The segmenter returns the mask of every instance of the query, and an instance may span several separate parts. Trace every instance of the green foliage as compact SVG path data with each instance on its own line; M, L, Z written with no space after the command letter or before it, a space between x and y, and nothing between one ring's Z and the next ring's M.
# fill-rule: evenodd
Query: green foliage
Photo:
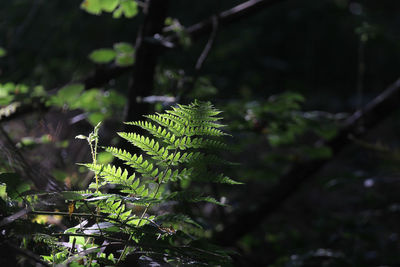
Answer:
M86 113L88 121L94 126L99 122L108 119L117 111L121 111L125 104L126 100L122 95L113 90L106 91L94 88L86 90L83 84L71 84L59 89L55 95L49 95L42 86L35 86L31 87L24 84L5 83L0 85L0 118L9 116L15 112L23 105L43 105L55 107L65 110L81 109ZM128 45L121 45L125 48L120 48L120 50L129 51ZM128 52L124 53L121 52L121 57L128 57ZM128 59L123 59L124 62L128 62ZM133 55L129 54L129 57Z
M200 240L206 235L200 223L185 214L173 212L174 207L182 204L187 205L194 202L207 202L219 205L224 205L215 199L188 186L181 188L182 182L191 183L208 182L235 184L239 183L222 174L212 174L213 166L219 163L216 154L226 146L221 139L226 133L221 130L219 112L208 102L195 102L188 105L179 105L164 113L145 116L149 121L138 121L126 123L147 130L148 135L120 131L119 135L140 150L142 154L133 154L124 149L113 147L105 147L105 151L117 158L132 169L133 173L124 168L109 164L101 164L97 159L98 134L100 123L89 136L80 135L75 138L86 140L89 143L92 155L92 163L80 164L95 172L95 182L91 183L88 190L62 192L62 198L74 203L69 212L70 216L77 216L83 212L94 217L96 222L83 221L78 225L68 229L62 234L69 236L69 244L75 246L78 252L91 251L87 256L75 254L70 255L65 247L59 245L53 248L53 255L44 256L45 260L58 264L65 264L77 259L99 263L107 259L108 263L113 265L122 261L130 254L145 255L156 261L173 262L181 264L193 262L214 266L229 263L229 257L226 252ZM114 256L97 254L100 250L101 244L96 241L96 237L112 241L118 240L123 247L117 261ZM42 241L54 245L53 239L42 239ZM118 190L109 194L106 189L110 187ZM168 207L169 212L163 212L161 207ZM71 87L78 91L79 87ZM158 255L164 255L160 259Z
M91 14L99 15L103 12L113 13L113 18L120 18L123 14L127 18L132 18L138 13L138 9L137 4L135 0L84 0L81 5L81 8Z
M84 91L84 86L81 84L71 84L60 89L57 94L52 96L46 101L46 105L51 106L55 106L64 109L80 109L86 112L89 121L93 126L110 117L114 109L122 109L126 101L122 96L115 91L111 90L107 91L103 91L95 88Z
M122 42L114 44L113 49L104 48L95 50L90 53L89 58L94 62L100 64L104 64L109 63L114 60L114 63L119 66L131 66L134 62L134 49L132 45L128 43Z
M2 192L2 197L8 197L14 200L19 200L23 199L21 197L23 193L31 189L31 188L30 184L22 180L17 174L13 173L0 173L0 182L3 186L2 188L3 194Z
M101 64L104 63L108 63L114 59L116 55L115 51L111 49L107 49L103 48L105 49L97 49L90 53L89 57L93 62Z

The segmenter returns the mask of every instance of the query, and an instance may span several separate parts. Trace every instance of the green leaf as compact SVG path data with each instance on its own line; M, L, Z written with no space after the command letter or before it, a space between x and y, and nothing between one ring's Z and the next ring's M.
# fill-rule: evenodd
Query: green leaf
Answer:
M93 125L95 125L104 120L105 118L105 114L104 114L100 112L93 112L95 113L91 113L88 117L89 122Z
M112 162L113 158L114 158L112 154L108 152L100 152L99 154L98 152L97 159L97 163L100 164L107 164Z
M134 63L134 59L133 56L127 55L123 54L125 55L119 56L116 58L116 64L119 66L129 66L133 64Z
M125 17L130 18L134 17L138 12L138 10L137 3L133 0L121 0L121 2L120 4L122 9L125 16Z
M113 46L114 50L118 53L134 53L134 48L131 44L124 42L118 42L120 43L115 43Z
M91 14L93 14L97 15L101 14L102 6L100 2L102 2L99 0L84 0L81 5L81 8L85 10L87 12Z
M115 10L115 9L118 5L119 4L119 0L100 0L100 3L101 9L107 12L111 12Z
M99 64L103 64L111 62L116 56L116 52L114 50L110 49L102 48L104 49L99 49L95 50L90 53L89 58L94 62Z
M6 184L2 183L0 183L0 198L3 198L1 199L5 200L7 199L6 186L7 188Z
M120 7L116 9L113 13L113 18L120 18L122 15L123 10L122 7Z
M33 90L32 95L34 97L39 97L46 96L47 94L47 93L44 88L43 86L35 86Z
M83 267L85 266L80 264L76 261L71 262L68 266L71 267ZM52 256L51 255L50 260L52 260Z
M22 199L20 197L21 193L22 193L31 189L30 185L21 179L17 174L13 173L1 173L0 176L0 182L4 184L6 184L6 191L8 196L12 199L18 200Z
M117 65L122 66L128 66L133 64L134 62L134 48L131 44L123 42L118 43L114 44L114 49L117 53L115 61Z
M54 104L60 106L61 106L65 103L66 104L71 105L75 104L76 100L78 100L82 91L84 90L84 85L82 84L72 84L64 87L58 91L57 95L52 97L50 101Z
M80 108L86 111L98 111L104 108L103 102L102 100L103 96L102 92L98 89L91 89L82 93L81 95L75 104L75 108Z

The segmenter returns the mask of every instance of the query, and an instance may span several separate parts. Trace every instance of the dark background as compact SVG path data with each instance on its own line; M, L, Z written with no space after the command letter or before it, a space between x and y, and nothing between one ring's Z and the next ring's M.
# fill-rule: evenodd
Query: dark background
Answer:
M369 119L360 120L350 132L356 137L326 144L328 156L315 156L312 149L319 146L318 140L330 140L339 134L346 118L380 94L399 77L400 47L400 1L306 0L302 1L282 0L270 6L263 7L229 24L218 26L213 45L202 68L197 72L194 67L210 36L208 32L193 40L191 46L159 49L152 88L141 88L137 96L163 95L180 96L179 101L185 103L192 101L194 97L210 101L223 112L228 131L234 136L229 141L234 149L226 156L242 165L227 172L247 185L218 189L216 195L226 197L232 206L216 216L209 216L210 224L222 224L222 235L215 234L215 241L239 252L235 259L236 265L279 266L367 266L400 264L399 227L399 114L395 103L384 105L387 109L377 114L373 125L368 124ZM29 86L42 85L51 93L71 81L81 81L97 70L111 67L96 65L88 59L89 52L124 41L134 44L145 16L143 12L131 19L113 19L109 13L94 17L79 8L81 0L62 1L19 0L0 2L0 47L7 49L7 56L0 58L0 83L23 83ZM70 140L67 148L58 148L48 144L31 150L31 159L51 171L62 169L71 188L79 188L81 176L74 164L89 158L88 149L72 139L76 134L89 132L91 125L84 121L71 125L68 120L81 112L76 110L68 111L52 108L48 110L35 109L28 114L21 113L3 123L16 143L23 137L57 133L57 141ZM243 2L241 1L206 0L200 1L170 0L166 16L178 19L183 26L189 26ZM102 90L114 89L127 99L127 105L132 104L132 69L96 87ZM113 133L121 128L121 115L109 117L102 131L105 142L114 138ZM288 97L271 109L276 97L288 92L303 96L305 101L291 102ZM295 136L278 144L271 143L271 134L284 135L289 133ZM165 108L165 104L141 107L137 116ZM279 184L280 178L294 166L299 172L292 173L288 183ZM314 129L333 130L332 136L321 135ZM203 81L203 85L189 83L194 76ZM291 184L297 184L288 191ZM309 172L302 174L309 167Z

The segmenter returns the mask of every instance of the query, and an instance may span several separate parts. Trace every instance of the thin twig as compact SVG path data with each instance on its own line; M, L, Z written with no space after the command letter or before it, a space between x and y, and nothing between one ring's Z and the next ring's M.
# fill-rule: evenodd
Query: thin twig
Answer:
M199 72L203 65L203 64L207 57L210 51L215 40L218 27L218 19L217 15L213 15L215 16L212 16L212 31L206 45L203 50L201 54L196 63L195 68L196 72Z
M194 73L193 77L189 84L187 90L183 89L179 96L177 97L178 99L182 97L185 93L185 92L189 92L192 91L197 81L202 67L209 54L214 43L217 35L218 25L218 17L219 16L216 15L212 16L212 31L206 44L195 64Z

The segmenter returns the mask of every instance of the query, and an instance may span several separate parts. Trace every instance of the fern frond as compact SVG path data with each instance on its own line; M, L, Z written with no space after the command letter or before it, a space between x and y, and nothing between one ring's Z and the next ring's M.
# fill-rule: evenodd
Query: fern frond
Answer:
M133 122L127 122L124 124L130 125L134 125L139 127L147 131L154 136L160 139L166 143L169 144L173 144L176 138L175 135L165 128L158 126L155 125L150 122L146 121L135 121Z
M162 183L173 182L180 180L188 179L191 175L193 171L193 168L188 168L190 169L185 168L184 169L180 171L177 169L173 171L170 169L159 178L160 179Z
M168 118L163 116L163 114L156 114L154 115L146 115L145 117L152 120L153 121L166 128L175 135L175 136L180 137L184 135L185 128L182 124L172 120L173 119Z
M159 142L158 142L151 138L147 137L134 133L130 133L120 132L119 135L120 136L137 147L143 150L155 160L158 161L163 161L167 159L170 155L167 148L162 146L160 146Z
M138 184L135 180L135 174L128 176L128 171L124 169L118 168L112 165L90 164L80 164L84 166L85 166L106 180L108 183L113 184L122 185L134 190L137 188ZM139 181L137 178L136 180Z
M188 105L178 105L178 108L174 107L173 106L173 110L167 110L166 113L171 114L183 119L191 121L217 121L221 119L220 117L213 117L215 116L221 113L221 112L216 110L209 102L195 102L195 103Z
M200 126L196 127L187 127L185 131L185 134L189 136L197 136L201 135L214 136L218 136L216 137L227 135L227 134L220 130L212 127Z
M136 154L132 155L128 152L124 150L113 147L109 147L105 148L105 150L110 153L114 156L126 162L124 163L134 168L140 173L141 173L143 177L155 177L157 176L159 172L158 168L155 168L152 163L146 160L144 160L142 156L137 156Z

